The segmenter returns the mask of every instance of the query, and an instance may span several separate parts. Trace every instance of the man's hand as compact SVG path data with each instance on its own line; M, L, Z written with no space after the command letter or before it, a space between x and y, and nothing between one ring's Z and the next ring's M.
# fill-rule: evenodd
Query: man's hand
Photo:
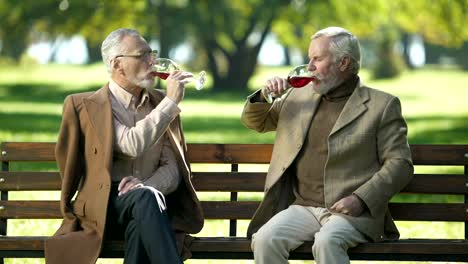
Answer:
M352 194L337 201L330 209L332 211L339 213L356 217L361 215L364 212L365 206L364 202L356 195Z
M275 77L268 79L266 83L262 89L262 93L266 95L269 94L273 97L278 97L286 91L290 86L287 81L286 79L278 77Z
M183 99L185 91L185 84L186 84L190 82L193 75L192 73L181 71L173 71L166 80L167 93L167 97L169 98L177 104Z
M120 196L134 189L139 188L144 186L144 185L141 180L135 177L131 176L126 176L128 177L124 177L120 182L118 188L119 193L117 194Z

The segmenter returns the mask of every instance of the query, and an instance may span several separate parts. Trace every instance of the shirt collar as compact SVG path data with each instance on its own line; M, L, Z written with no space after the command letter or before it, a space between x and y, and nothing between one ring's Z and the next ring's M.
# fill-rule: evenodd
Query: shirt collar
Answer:
M112 93L119 102L127 109L131 108L131 104L137 100L137 98L123 88L110 78L109 84L109 88ZM138 105L138 106L142 105L146 102L148 101L149 97L148 91L144 88L143 93L141 99Z

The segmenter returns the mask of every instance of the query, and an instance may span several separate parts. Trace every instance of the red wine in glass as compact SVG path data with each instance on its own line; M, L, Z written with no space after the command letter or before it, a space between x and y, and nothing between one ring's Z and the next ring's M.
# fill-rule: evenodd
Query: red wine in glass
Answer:
M295 76L291 77L288 77L288 82L292 87L297 88L301 88L305 86L311 82L312 80L313 82L313 77L301 76Z
M307 64L303 64L303 65L296 66L294 69L289 72L287 79L287 81L291 86L292 87L296 88L300 88L304 87L314 80L317 77L314 77L312 73L308 70L308 66ZM272 103L273 101L273 96L271 93L269 94L264 95L265 99L268 103Z
M158 77L164 80L166 80L170 74L171 73L163 72L152 72L153 76Z

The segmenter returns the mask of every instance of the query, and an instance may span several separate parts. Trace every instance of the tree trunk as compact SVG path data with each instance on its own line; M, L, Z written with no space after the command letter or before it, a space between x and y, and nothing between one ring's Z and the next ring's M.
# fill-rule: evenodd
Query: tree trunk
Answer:
M213 43L206 47L210 47L206 50L209 60L209 65L214 77L213 88L214 91L249 91L248 83L256 68L258 55L267 35L270 31L275 14L273 11L265 24L259 41L253 46L248 44L247 40L250 30L246 30L247 34L239 41L235 41L236 47L234 53L230 54L220 48L220 50L227 60L227 72L224 76L220 74L214 56L212 55L213 47L217 47L217 44L212 40ZM251 25L251 29L253 29L256 23L254 18Z
M236 91L248 90L248 82L250 78L253 74L256 68L257 64L257 59L258 53L253 50L246 47L242 47L239 51L230 56L228 60L228 71L225 77L218 78L218 82L214 84L213 91Z
M284 53L285 60L283 65L291 65L291 60L290 51L289 47L285 46L283 48L283 55Z
M25 51L27 47L26 40L26 34L20 33L16 33L12 34L9 34L7 38L4 38L4 41L2 41L2 47L1 52L2 56L8 57L12 59L16 62L20 62L19 61L22 55Z
M88 59L87 64L90 64L102 61L101 49L101 45L99 44L92 44L88 42L87 43Z
M384 28L381 32L381 38L378 44L378 59L377 63L372 70L374 79L381 79L392 78L401 74L405 67L404 60L401 55L395 51L395 46L397 42L398 36L395 32L390 29Z

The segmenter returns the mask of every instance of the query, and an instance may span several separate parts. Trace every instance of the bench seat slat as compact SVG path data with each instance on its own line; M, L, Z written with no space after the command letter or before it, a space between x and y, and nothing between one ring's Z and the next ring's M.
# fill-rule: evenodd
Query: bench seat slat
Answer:
M194 186L197 191L215 191L238 192L263 192L264 183L266 175L266 172L194 172L193 182ZM465 182L464 175L452 174L415 174L413 179L402 191L402 193L441 194L468 194L468 188L465 187ZM0 178L4 179L0 184L0 191L24 191L47 190L60 190L60 186L61 180L58 172L0 172Z
M390 259L409 260L432 260L438 257L442 260L453 260L464 261L468 260L468 242L464 240L450 239L404 239L397 241L390 241L375 243L365 243L353 248L348 251L352 259L369 259L374 254L383 254L388 255ZM244 237L196 237L191 244L190 248L194 258L205 258L204 254L214 255L221 259L229 258L238 259L252 258L250 246L250 241ZM26 257L23 253L34 254L37 256L43 256L44 242L47 237L0 237L0 255L4 257ZM100 257L123 257L124 241L105 241L102 252ZM291 259L313 259L311 252L312 242L307 242L291 253Z
M389 207L394 219L398 220L417 221L467 221L468 217L466 212L467 206L463 204L440 204L430 203L426 204L416 203L391 203ZM59 201L0 201L0 205L4 207L0 212L0 218L19 219L60 219ZM255 211L260 202L244 201L235 202L227 201L202 201L202 205L206 219L251 219Z

